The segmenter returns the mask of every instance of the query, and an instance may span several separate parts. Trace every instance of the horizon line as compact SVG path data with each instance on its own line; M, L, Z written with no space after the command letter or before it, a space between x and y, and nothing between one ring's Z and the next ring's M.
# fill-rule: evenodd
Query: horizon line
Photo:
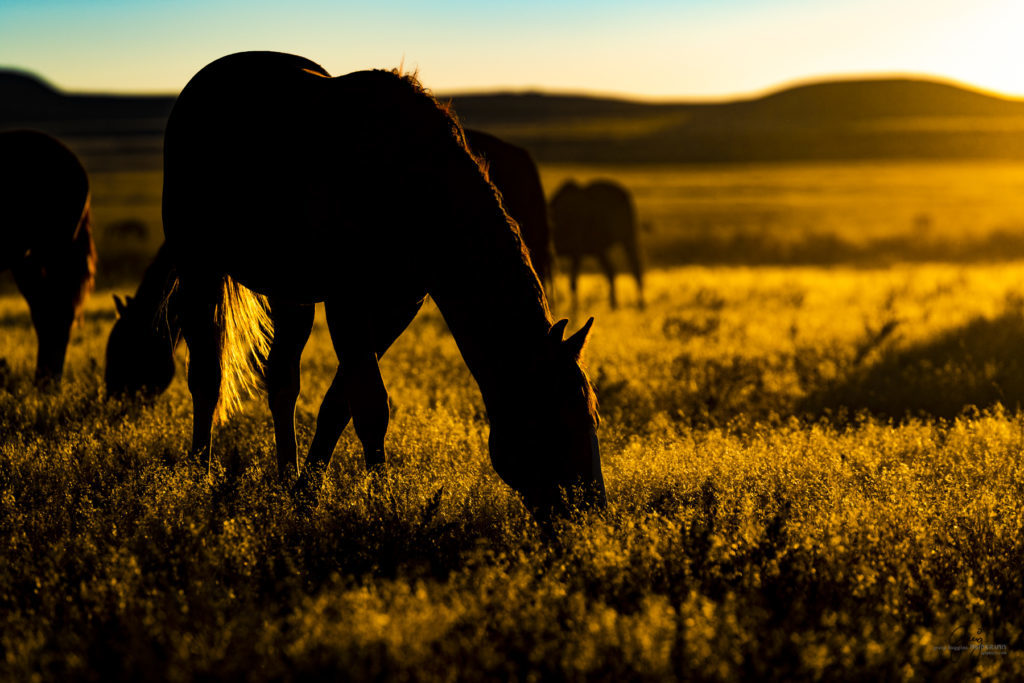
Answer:
M1024 94L1009 93L933 73L906 71L880 71L876 72L844 72L794 78L764 88L720 95L651 95L612 90L590 89L554 89L535 85L482 87L433 92L439 100L471 96L530 95L618 100L643 104L667 105L704 104L710 105L752 101L797 88L823 84L899 80L936 83L1006 101L1024 103ZM115 90L73 90L59 86L33 70L13 65L0 65L0 71L17 72L37 80L61 94L74 96L119 97L178 97L174 91ZM428 84L423 84L427 89L433 91Z

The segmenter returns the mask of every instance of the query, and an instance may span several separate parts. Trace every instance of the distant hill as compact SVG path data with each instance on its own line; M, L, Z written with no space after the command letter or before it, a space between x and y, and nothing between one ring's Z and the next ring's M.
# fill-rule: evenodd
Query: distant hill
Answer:
M1024 159L1024 102L1000 98L945 83L908 79L878 79L823 82L793 87L758 98L711 104L677 103L646 103L607 99L529 94L455 96L454 106L465 124L484 128L532 150L541 160L601 163L665 163L805 160L971 158Z
M897 117L983 117L1024 116L1024 101L1004 99L945 83L911 79L871 79L821 82L795 86L759 98L726 104L719 108L721 113L735 118L783 121L842 121Z
M33 75L24 72L0 70L0 126L7 128L18 126L32 126L69 134L162 134L163 126L175 100L175 96L125 96L98 94L70 94L59 91Z
M869 159L981 158L1024 159L1024 103L934 81L907 79L871 79L820 82L792 87L761 97L722 103L649 103L610 98L532 93L454 95L451 99L462 123L488 131L529 148L540 161L592 163L665 163ZM174 99L171 95L142 97L62 93L29 73L0 70L0 128L37 127L70 138L104 138L136 145L153 153Z

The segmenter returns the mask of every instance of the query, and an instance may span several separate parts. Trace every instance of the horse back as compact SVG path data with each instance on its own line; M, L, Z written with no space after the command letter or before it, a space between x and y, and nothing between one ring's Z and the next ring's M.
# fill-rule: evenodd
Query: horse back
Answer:
M348 286L386 269L391 271L411 269L431 245L432 233L424 228L424 220L441 214L437 198L451 192L437 171L445 165L443 154L451 154L456 123L405 79L390 72L366 71L331 79L321 67L303 58L275 53L243 53L218 60L200 71L183 90L172 111L165 134L164 231L179 265L229 275L256 291L305 300L323 300L342 277Z
M614 181L606 180L596 180L585 186L567 183L555 193L551 203L554 245L557 252L566 255L598 254L617 244L627 244L634 240L636 235L636 216L632 197L626 189Z
M633 199L628 190L616 182L604 180L598 180L591 183L586 189L589 204L593 208L594 222L602 227L609 244L622 243L632 240L636 232L636 220Z

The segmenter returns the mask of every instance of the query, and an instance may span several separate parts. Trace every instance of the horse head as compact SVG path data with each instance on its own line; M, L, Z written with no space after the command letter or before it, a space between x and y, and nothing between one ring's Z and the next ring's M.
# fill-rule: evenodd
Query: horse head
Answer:
M606 500L597 435L598 418L595 394L579 361L593 321L591 317L582 328L570 337L562 339L568 320L561 320L552 326L536 360L536 375L545 385L532 388L529 396L516 396L517 406L511 406L504 420L496 421L492 416L489 446L492 462L499 476L521 495L526 505L539 520L545 521L575 509L604 507Z
M108 395L134 394L141 391L150 398L166 390L175 375L174 352L174 340L167 322L151 311L143 311L131 296L124 300L114 294L115 307L118 316L109 336L106 352L105 382Z

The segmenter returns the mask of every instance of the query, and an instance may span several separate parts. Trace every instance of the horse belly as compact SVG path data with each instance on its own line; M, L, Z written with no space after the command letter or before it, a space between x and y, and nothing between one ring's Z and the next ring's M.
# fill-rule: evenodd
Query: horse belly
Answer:
M249 288L267 295L280 296L294 301L311 302L324 300L336 275L334 267L338 246L324 239L324 230L291 211L267 212L257 220L234 226L234 248L226 249L223 260L227 273Z
M255 156L243 164L225 163L221 155L214 164L191 163L171 170L165 177L165 235L185 248L185 255L206 271L227 274L256 292L303 302L321 301L338 292L387 291L394 285L403 293L423 289L422 267L429 258L422 246L422 230L392 205L384 204L343 174L325 172L322 162L312 158L305 163L274 153L258 164Z

